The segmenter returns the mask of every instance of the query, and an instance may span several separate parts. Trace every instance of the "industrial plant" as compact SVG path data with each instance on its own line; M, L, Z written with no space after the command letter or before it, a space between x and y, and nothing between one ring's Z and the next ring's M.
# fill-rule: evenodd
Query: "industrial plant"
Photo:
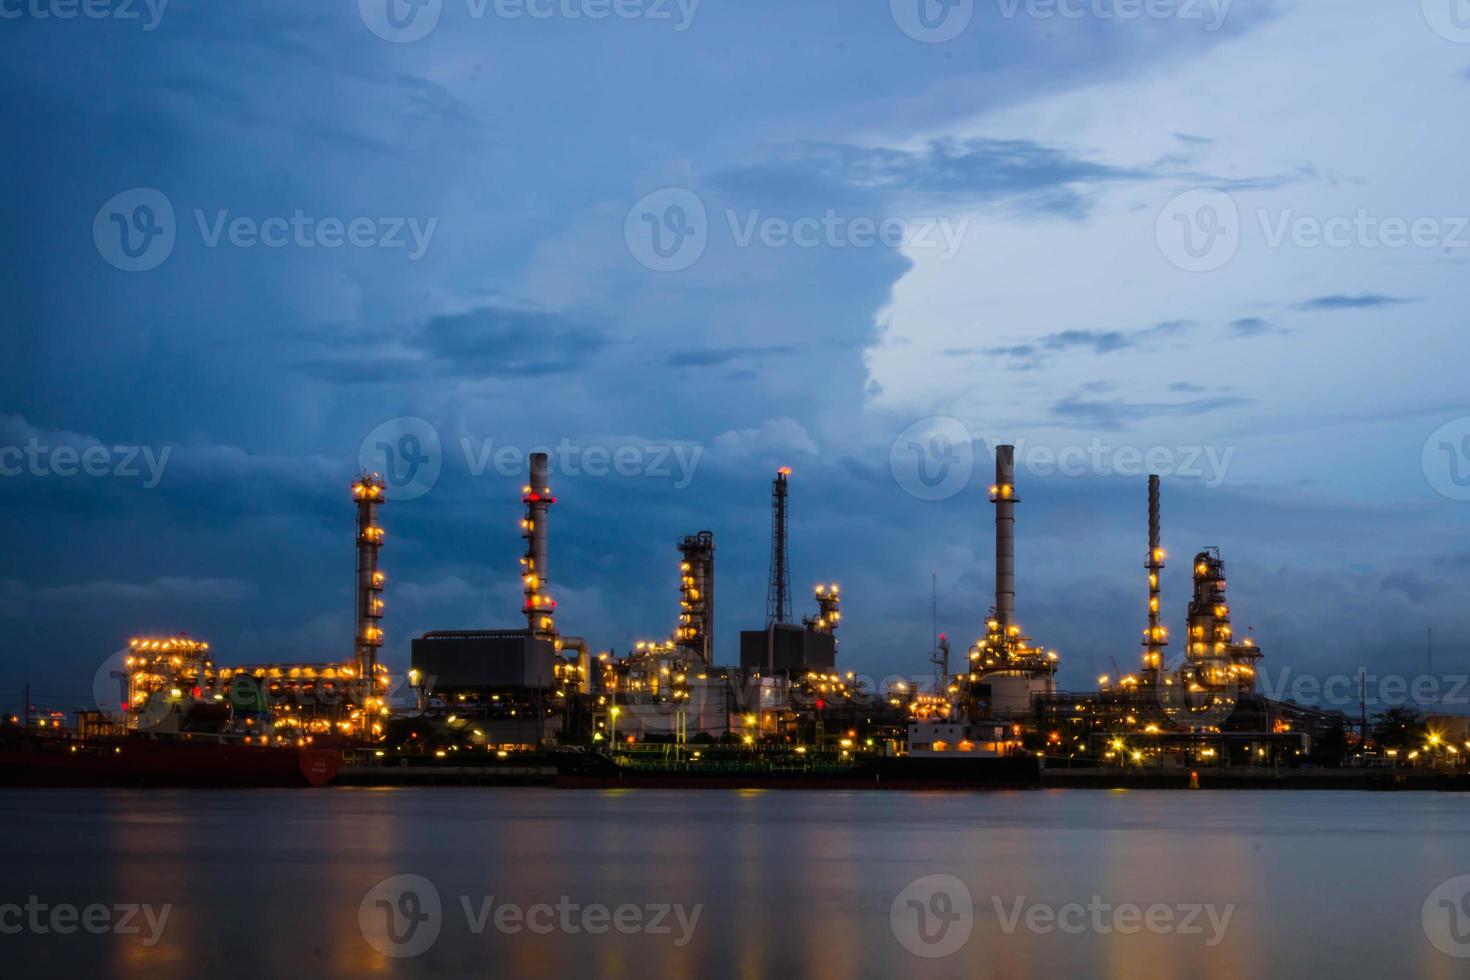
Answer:
M769 578L763 618L738 631L738 658L724 661L714 643L718 589L716 533L697 529L671 542L669 630L621 651L563 632L554 576L553 493L547 454L533 454L520 496L523 554L505 557L505 574L518 576L520 609L504 621L427 632L412 639L409 670L396 679L378 659L384 640L386 574L380 564L386 536L379 514L389 497L382 477L366 472L350 484L355 518L354 634L352 656L324 662L216 664L208 642L185 635L136 637L128 643L126 702L82 715L83 734L232 739L258 746L335 749L355 767L445 766L551 757L599 760L618 774L705 771L869 773L902 780L901 759L924 767L926 780L989 760L1021 760L1036 769L1156 771L1295 766L1342 752L1354 736L1360 758L1370 750L1368 720L1266 698L1256 688L1262 648L1235 633L1220 549L1204 546L1194 555L1184 637L1173 660L1162 595L1168 563L1162 540L1162 485L1155 475L1147 483L1147 546L1140 579L1142 638L1137 670L1099 677L1095 690L1065 691L1057 686L1061 655L1023 629L1016 572L1021 502L1013 446L997 446L990 496L994 526L994 597L988 609L974 611L975 641L958 657L936 627L933 680L892 682L880 691L841 663L842 591L828 568L812 591L810 612L796 612L791 583L792 470L778 469L770 486Z

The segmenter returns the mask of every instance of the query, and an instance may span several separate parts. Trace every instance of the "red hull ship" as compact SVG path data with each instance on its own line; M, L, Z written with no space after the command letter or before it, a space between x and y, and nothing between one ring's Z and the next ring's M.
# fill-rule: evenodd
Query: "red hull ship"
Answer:
M135 734L126 736L80 740L27 735L12 741L0 741L0 786L156 786L179 787L319 787L331 781L343 763L340 750L313 746L266 746L204 736L154 736Z

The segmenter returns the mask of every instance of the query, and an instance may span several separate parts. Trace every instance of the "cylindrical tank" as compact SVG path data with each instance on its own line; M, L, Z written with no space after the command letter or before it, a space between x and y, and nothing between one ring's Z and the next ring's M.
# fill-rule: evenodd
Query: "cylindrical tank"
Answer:
M1048 677L1038 674L1016 672L986 675L981 682L991 686L991 715L999 719L1017 719L1031 716L1033 712L1033 697L1051 693L1052 683Z

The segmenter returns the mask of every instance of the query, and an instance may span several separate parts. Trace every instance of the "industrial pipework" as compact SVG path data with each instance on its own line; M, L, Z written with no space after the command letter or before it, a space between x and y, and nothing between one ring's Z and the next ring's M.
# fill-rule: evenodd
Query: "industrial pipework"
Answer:
M1148 605L1148 626L1144 634L1144 653L1141 676L1145 686L1155 686L1159 683L1163 661L1163 652L1168 643L1167 628L1162 624L1161 609L1161 577L1165 564L1165 552L1161 545L1161 503L1160 476L1150 474L1148 483L1149 495L1148 528L1149 532L1149 551L1145 567L1148 573L1149 594Z
M1015 593L1014 567L1015 551L1015 504L1020 501L1015 491L1014 445L996 446L996 483L991 488L991 499L995 506L996 533L995 538L996 579L995 616L1003 632L1008 632L1014 621Z
M713 532L707 530L683 538L678 545L681 554L680 575L680 609L675 637L677 645L689 654L694 661L708 667L713 665L714 603L714 566L715 544Z
M386 576L379 568L379 556L384 540L384 529L377 524L377 508L385 499L385 483L379 474L363 474L353 484L352 491L357 507L357 547L355 665L358 677L371 681L377 674L377 656L383 642L382 620L384 605L382 595Z
M535 638L557 641L557 632L554 619L556 604L548 593L547 556L548 552L547 517L550 506L556 502L548 483L549 457L542 452L530 456L530 483L523 488L523 501L527 510L521 524L522 535L527 543L527 551L521 560L525 599L524 610L530 632Z

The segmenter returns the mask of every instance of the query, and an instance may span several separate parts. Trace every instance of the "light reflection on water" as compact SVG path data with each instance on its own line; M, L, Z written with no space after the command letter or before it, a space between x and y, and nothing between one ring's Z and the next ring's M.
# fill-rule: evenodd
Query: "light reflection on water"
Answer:
M1470 799L1452 794L1043 792L995 794L590 791L437 789L214 792L8 791L0 795L0 905L35 895L48 904L145 903L173 906L161 942L147 949L139 936L0 934L0 960L11 968L148 978L181 971L216 978L304 973L334 976L856 977L893 975L991 977L1463 976L1468 961L1448 958L1427 942L1419 919L1425 898L1442 880L1470 872L1470 849L1464 846ZM477 909L485 898L518 904L703 905L693 941L679 949L671 935L472 933L460 897ZM1095 896L1108 903L1234 906L1223 941L1207 947L1206 936L1005 931L995 905L1088 903ZM940 961L915 958L894 938L889 906L909 881L940 872L961 878L974 898L974 931L960 952ZM359 927L359 905L376 883L402 873L431 879L444 903L438 939L419 957L391 959L370 946Z

